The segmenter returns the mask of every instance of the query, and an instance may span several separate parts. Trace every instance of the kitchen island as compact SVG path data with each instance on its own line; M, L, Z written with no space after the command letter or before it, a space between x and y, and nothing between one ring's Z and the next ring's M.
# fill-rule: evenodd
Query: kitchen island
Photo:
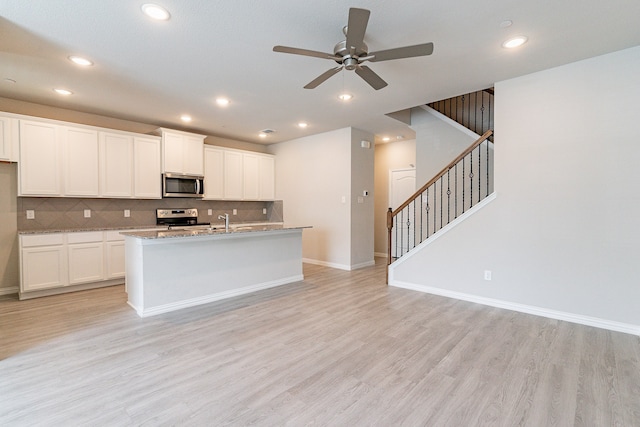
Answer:
M140 318L181 309L303 280L302 263L302 232L305 226L269 225L240 225L228 229L213 229L124 232L125 242L126 289L128 296L128 304L135 309Z

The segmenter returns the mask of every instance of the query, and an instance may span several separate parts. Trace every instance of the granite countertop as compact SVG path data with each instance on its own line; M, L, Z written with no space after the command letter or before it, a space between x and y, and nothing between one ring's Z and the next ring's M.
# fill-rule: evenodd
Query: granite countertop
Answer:
M61 229L35 230L24 230L18 231L18 235L42 234L63 233L85 232L104 231L121 231L125 232L128 230L143 230L147 229L151 232L160 231L182 231L180 230L168 230L168 226L151 225L146 226L136 226L114 227L93 227ZM243 227L270 226L280 226L284 225L280 222L269 223L269 222L250 222L246 223L235 223L230 226L236 228ZM220 224L213 224L212 228L220 228Z
M18 235L39 234L64 233L83 232L106 231L131 230L154 229L165 228L167 227L153 225L148 226L137 226L115 227L92 227L80 228L58 229L36 230L24 230L18 231Z
M278 231L311 228L311 226L293 226L280 223L276 224L260 223L262 224L235 224L231 225L228 232L225 230L224 226L214 226L206 228L188 229L142 231L122 232L123 235L143 239L155 239L178 238L201 236L223 235L243 233Z

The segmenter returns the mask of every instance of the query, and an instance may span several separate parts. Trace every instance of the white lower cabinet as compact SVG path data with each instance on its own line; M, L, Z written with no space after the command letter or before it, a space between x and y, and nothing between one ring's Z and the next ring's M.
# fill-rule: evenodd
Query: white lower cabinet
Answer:
M106 278L110 279L125 278L125 245L124 236L121 235L119 231L105 231L105 249L106 271Z
M125 276L125 239L120 233L124 230L71 232L32 234L24 234L19 236L20 254L20 298L22 299L93 287L108 286L122 283ZM155 230L148 228L144 230Z
M67 243L69 283L71 285L101 281L105 278L104 269L105 260L104 259L103 231L97 232L89 232L67 233Z
M64 236L61 234L52 234L50 235L35 235L21 236L20 240L21 276L20 291L24 292L48 289L66 286L68 284L67 261L66 246L64 242Z

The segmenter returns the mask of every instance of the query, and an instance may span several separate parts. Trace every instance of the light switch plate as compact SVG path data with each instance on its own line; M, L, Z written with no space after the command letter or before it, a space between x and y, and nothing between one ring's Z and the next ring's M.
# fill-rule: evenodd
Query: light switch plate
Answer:
M233 215L237 215L237 209L233 209Z
M125 209L124 212L124 216L125 218L129 218L130 216L130 211L129 209Z
M84 218L90 218L91 216L91 210L89 209L85 209L84 212Z

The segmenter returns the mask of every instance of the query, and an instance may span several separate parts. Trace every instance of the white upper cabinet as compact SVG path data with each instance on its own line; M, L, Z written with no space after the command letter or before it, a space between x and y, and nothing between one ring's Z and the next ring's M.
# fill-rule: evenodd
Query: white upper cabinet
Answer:
M63 165L64 189L63 194L67 196L76 197L97 197L99 194L99 155L98 132L94 130L88 129L68 127L62 127L64 160Z
M44 122L20 120L20 141L19 172L19 196L61 196L61 169L60 165L61 131L61 126Z
M101 196L105 197L124 198L132 197L133 193L133 137L129 135L124 134L100 132L99 138L100 146L100 176Z
M0 116L0 160L14 162L18 160L18 125L19 127L18 119L9 117Z
M215 147L205 146L204 151L204 177L205 175L204 188L205 191L204 196L205 199L219 200L224 198L224 150Z
M259 180L259 159L258 155L247 153L243 153L243 199L250 200L257 200L259 197L259 189L260 185Z
M169 172L196 175L203 175L204 171L204 142L205 136L193 134L161 128L160 130L162 137L162 172Z
M259 193L258 200L275 200L275 158L270 155L261 155L259 158L258 172L259 178Z
M259 200L264 201L275 200L275 157L272 155L227 148L210 146L205 146L205 199L218 200Z
M243 156L242 152L236 151L230 151L226 150L224 153L224 199L241 200L243 199Z
M139 198L161 198L161 152L160 139L156 137L134 137L134 197Z

